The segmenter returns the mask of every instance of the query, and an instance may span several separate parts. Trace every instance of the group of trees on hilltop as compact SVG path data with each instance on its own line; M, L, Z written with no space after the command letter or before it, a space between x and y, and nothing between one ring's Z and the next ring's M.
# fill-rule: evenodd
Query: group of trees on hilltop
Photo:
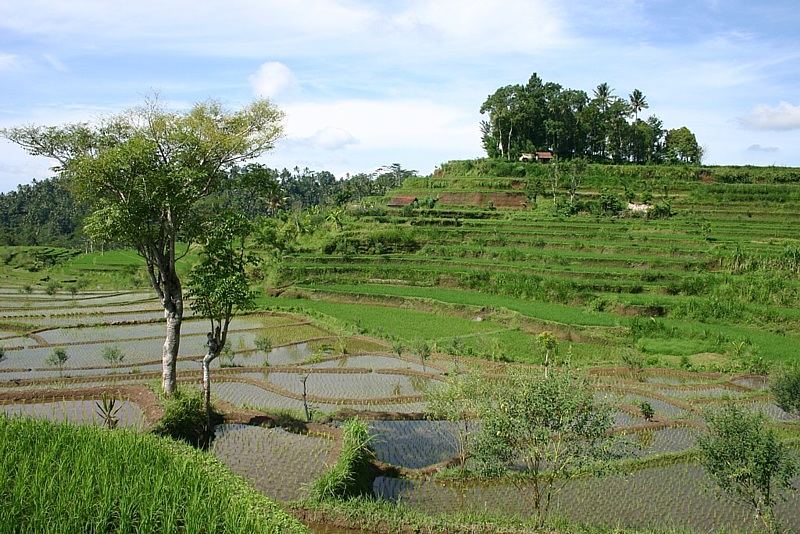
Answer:
M481 122L483 146L489 156L515 160L520 154L548 150L563 159L580 157L596 162L650 164L659 163L700 163L703 152L692 132L686 127L670 130L665 129L661 120L653 114L644 120L640 116L641 112L649 108L645 95L637 88L626 98L617 97L607 83L602 83L595 88L591 97L585 91L565 88L554 82L544 83L535 72L525 85L518 84L501 87L488 97L479 110L487 118Z

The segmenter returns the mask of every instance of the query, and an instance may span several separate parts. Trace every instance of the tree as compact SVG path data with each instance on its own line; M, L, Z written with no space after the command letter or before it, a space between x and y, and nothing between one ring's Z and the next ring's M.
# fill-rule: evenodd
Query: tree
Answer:
M541 348L544 353L544 360L543 362L545 370L545 377L549 376L548 375L551 357L557 353L558 347L558 342L556 337L549 331L542 331L536 338L536 342Z
M703 152L697 141L695 136L686 126L676 129L670 130L666 133L665 144L665 149L667 157L672 163L680 163L699 164L702 158Z
M646 101L644 94L638 89L634 89L632 93L629 95L630 109L634 114L635 118L635 122L638 122L638 113L644 109L649 108L649 104Z
M447 377L443 387L429 388L426 393L426 403L429 416L435 420L445 420L452 424L454 431L454 436L461 470L464 470L472 439L478 427L469 423L479 412L480 402L483 396L483 377L475 373Z
M698 440L701 456L700 460L707 473L722 491L754 509L756 522L760 520L769 531L775 533L780 531L779 523L774 514L774 504L786 495L779 494L780 490L792 490L792 479L798 470L790 449L782 443L773 429L767 427L762 414L748 412L730 403L720 411L711 413L705 417L710 431Z
M124 358L124 352L117 346L116 345L112 346L103 348L101 355L105 361L112 365L115 365L122 362Z
M585 161L581 158L577 158L572 160L571 160L568 166L569 178L570 207L574 207L577 190L581 185L587 165Z
M398 358L402 357L402 353L406 350L406 346L404 342L400 339L394 339L392 342L392 351L397 354Z
M771 390L778 406L786 412L800 415L800 365L795 365L790 368L786 369L778 374L773 380L771 384Z
M251 225L244 215L229 214L210 222L202 252L200 263L192 269L189 278L189 293L192 309L199 315L209 320L211 328L207 335L207 351L202 361L204 403L206 415L207 430L211 435L211 407L210 403L211 387L210 365L220 354L227 343L229 327L234 315L239 311L249 309L254 305L253 296L246 270L256 260L246 251L245 242L251 231Z
M568 371L558 371L545 376L517 372L505 377L487 391L486 400L481 403L480 414L483 424L473 443L473 454L480 472L486 475L497 475L509 471L513 463L521 461L525 470L512 478L521 493L529 497L533 514L540 527L546 518L553 496L560 492L570 480L581 473L603 474L612 456L613 439L608 435L613 423L609 408L595 403L593 391L588 382Z
M266 356L272 351L273 347L273 342L271 338L265 332L256 336L255 340L255 344L256 348Z
M64 366L69 359L69 356L66 349L60 347L54 349L48 356L45 361L46 364L50 366L59 368L59 373L61 378L63 378L63 370Z
M282 113L267 100L258 100L238 111L227 111L219 103L212 101L195 104L188 112L180 113L165 111L153 98L140 107L91 125L82 123L58 127L27 126L2 130L2 135L26 149L29 153L54 158L59 163L56 168L78 194L93 205L94 210L87 220L85 228L91 238L132 247L144 258L150 282L163 305L166 322L166 335L162 355L162 388L168 396L176 390L176 361L179 350L184 304L182 284L175 265L201 236L212 213L200 208L202 200L222 189L233 166L258 156L271 148L282 131Z
M596 87L594 91L594 98L598 103L600 107L601 111L605 111L608 107L615 97L613 95L613 89L611 89L608 83L604 82Z
M427 341L423 340L419 340L414 343L414 351L420 359L424 372L426 363L431 354L431 346Z

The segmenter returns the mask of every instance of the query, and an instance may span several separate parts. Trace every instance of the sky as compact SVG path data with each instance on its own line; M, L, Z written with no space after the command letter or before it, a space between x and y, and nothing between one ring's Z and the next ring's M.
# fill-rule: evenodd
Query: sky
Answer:
M445 160L482 157L479 108L487 96L503 85L525 83L534 71L543 79L588 92L605 81L623 98L637 87L646 95L650 112L660 117L667 128L690 127L704 147L708 164L800 165L800 13L795 0L777 1L674 0L570 0L417 0L395 1L337 0L0 0L0 128L24 124L55 125L96 120L137 105L154 92L168 108L182 110L201 100L216 99L232 110L260 97L268 97L286 113L284 139L259 161L273 167L303 167L343 174L369 171L395 162L426 175ZM0 192L52 175L50 160L31 156L7 141L0 140Z

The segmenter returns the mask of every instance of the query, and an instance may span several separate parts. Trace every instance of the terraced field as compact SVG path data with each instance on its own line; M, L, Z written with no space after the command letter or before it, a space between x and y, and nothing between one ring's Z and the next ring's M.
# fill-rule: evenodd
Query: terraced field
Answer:
M370 209L354 210L341 232L327 237L329 246L302 246L281 266L285 281L300 281L300 295L317 300L294 299L298 292L288 292L268 303L329 314L374 334L446 342L463 337L465 354L487 355L495 344L509 358L538 364L535 344L528 338L538 330L554 330L571 345L573 360L592 365L618 362L623 347L660 366L682 365L722 371L747 366L745 355L763 358L767 363L791 361L800 342L800 245L796 230L800 217L800 186L783 183L713 183L715 172L722 179L731 179L728 170L708 169L703 182L690 172L648 182L640 174L619 172L612 180L593 167L577 192L578 202L592 204L602 195L615 195L624 206L626 195L637 201L648 194L653 204L669 204L673 216L664 218L555 211L549 190L538 198L535 207L491 209L480 205L441 203L408 211L382 207L388 198L399 195L429 200L462 193L499 194L527 191L531 180L549 180L540 171L531 178L449 174L469 166L449 164L434 178L410 179ZM412 316L414 311L456 309L467 319L483 318L487 322L471 328L456 321L437 329L434 322ZM402 308L391 322L378 318L380 311L369 308L368 317L356 317L347 304ZM411 325L393 325L407 317Z
M368 422L378 472L372 488L377 496L427 512L466 511L525 515L530 509L525 490L503 481L491 484L461 483L430 477L457 456L457 424L428 418L426 395L453 374L472 369L491 380L512 366L539 369L546 351L539 335L548 331L557 339L549 363L570 366L589 375L598 399L613 406L615 429L628 456L614 476L573 480L557 498L555 513L570 520L605 526L684 528L699 532L752 530L752 522L745 507L715 495L695 459L697 436L704 431L703 412L730 402L764 414L782 436L798 439L800 419L776 407L768 388L768 367L796 361L800 338L800 185L775 183L715 183L677 174L668 182L618 178L609 182L590 175L578 191L580 202L595 203L604 196L631 191L638 202L647 191L654 204L670 204L671 218L643 218L597 212L570 214L554 208L549 191L532 203L525 178L447 174L447 167L440 177L408 180L398 194L441 200L430 207L394 211L378 205L350 208L340 230L310 231L288 250L274 273L281 286L258 297L259 310L234 319L230 355L213 364L213 399L226 418L210 450L269 497L284 500L305 498L308 485L336 460L342 422L356 415ZM120 425L146 432L158 418L158 404L146 386L159 377L164 324L159 304L147 291L95 291L74 295L27 292L0 287L0 411L9 415L41 417L79 424L99 424L96 402L104 392L115 391L122 405ZM198 388L207 324L189 314L184 323L178 371L182 387ZM795 493L778 510L799 531L800 498ZM47 363L54 349L65 349L69 357L62 369ZM104 357L112 347L121 350L123 360L112 364ZM256 337L269 337L272 350L256 349ZM654 421L643 418L642 402L654 408ZM89 269L88 259L77 256L69 261ZM480 427L479 421L467 421L470 431ZM500 198L517 200L487 205ZM314 421L305 422L307 407Z

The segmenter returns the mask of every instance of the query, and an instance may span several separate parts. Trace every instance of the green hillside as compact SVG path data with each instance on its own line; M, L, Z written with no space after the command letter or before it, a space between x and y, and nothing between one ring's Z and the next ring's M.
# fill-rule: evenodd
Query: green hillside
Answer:
M405 299L424 299L453 307L481 308L512 312L501 321L506 336L479 333L463 341L476 353L489 353L500 342L500 350L520 359L536 361L532 342L518 343L544 329L558 330L575 357L594 363L618 360L626 350L643 354L653 363L702 367L726 367L793 358L800 339L799 300L800 244L797 233L800 216L800 169L780 168L588 165L572 195L569 168L563 166L554 195L552 166L481 160L445 163L432 177L407 179L402 187L375 201L372 207L352 207L341 229L312 232L281 265L281 283L294 283L328 301L366 300L402 307ZM412 207L387 208L387 202L399 196L418 199ZM653 205L650 214L637 216L625 208L629 202ZM381 328L387 337L413 337L387 322ZM283 298L275 301L313 309L317 304ZM503 202L512 195L518 202Z

